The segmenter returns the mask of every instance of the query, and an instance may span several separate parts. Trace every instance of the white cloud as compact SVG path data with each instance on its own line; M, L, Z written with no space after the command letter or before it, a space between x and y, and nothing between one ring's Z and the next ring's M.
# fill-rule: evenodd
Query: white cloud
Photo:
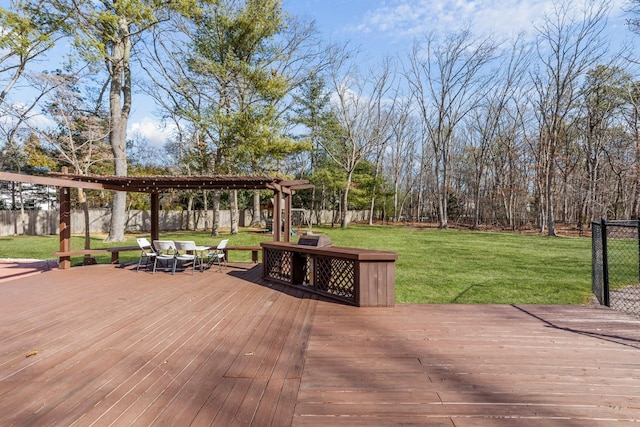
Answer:
M48 116L38 112L30 111L32 112L27 111L27 104L21 101L13 102L7 99L6 106L6 111L4 108L0 108L0 123L4 126L14 126L17 122L17 115L27 114L27 123L31 128L38 129L43 131L53 129L58 125Z
M518 0L514 1L490 0L386 0L379 3L378 7L372 9L366 13L358 26L354 30L371 34L384 33L388 36L397 39L413 37L434 31L439 32L457 30L469 25L476 34L492 34L505 37L511 37L521 32L532 33L534 24L540 23L545 13L552 13L554 5L554 0ZM611 20L624 20L622 10L627 0L612 0ZM573 5L579 9L581 2L575 1Z
M145 138L149 145L153 147L163 147L172 134L173 130L169 127L163 125L155 119L148 117L144 117L139 121L131 122L130 125L129 132L130 137L136 135Z

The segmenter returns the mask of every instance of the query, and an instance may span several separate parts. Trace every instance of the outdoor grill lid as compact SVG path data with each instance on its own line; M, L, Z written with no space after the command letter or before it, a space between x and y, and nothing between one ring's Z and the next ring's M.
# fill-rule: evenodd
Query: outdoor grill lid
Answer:
M323 247L327 247L332 245L332 241L328 236L316 235L302 235L299 239L297 243L299 245L306 246Z

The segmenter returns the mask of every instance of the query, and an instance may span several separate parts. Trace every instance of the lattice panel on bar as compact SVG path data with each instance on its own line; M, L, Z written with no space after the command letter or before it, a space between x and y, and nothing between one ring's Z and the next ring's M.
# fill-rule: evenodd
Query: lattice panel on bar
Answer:
M355 286L355 264L353 260L319 257L314 257L314 286L317 290L338 296L350 299L354 298Z
M306 286L312 286L313 280L314 279L310 277L313 273L313 260L310 256L306 255L305 258L305 275L303 281L303 285Z
M280 251L270 250L266 252L266 259L262 261L266 263L267 277L290 282L292 277L292 252L288 251Z

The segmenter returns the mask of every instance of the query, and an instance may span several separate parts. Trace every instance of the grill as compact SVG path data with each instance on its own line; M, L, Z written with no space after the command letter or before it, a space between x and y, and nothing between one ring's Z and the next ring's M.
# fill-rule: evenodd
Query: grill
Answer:
M328 236L314 235L303 235L298 240L297 244L302 246L321 247L328 247L332 245L332 241Z

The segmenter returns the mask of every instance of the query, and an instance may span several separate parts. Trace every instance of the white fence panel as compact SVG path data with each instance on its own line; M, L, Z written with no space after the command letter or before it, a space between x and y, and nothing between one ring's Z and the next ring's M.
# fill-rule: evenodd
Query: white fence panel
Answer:
M23 235L53 235L58 234L59 224L59 212L54 210L47 211L41 210L31 210L23 212L10 210L0 210L0 236ZM159 214L159 224L160 230L186 230L188 222L191 229L210 229L213 219L213 211L192 211L189 219L189 212L177 210L161 210ZM149 211L137 210L132 210L127 212L126 232L149 232L151 228L151 217ZM111 215L109 209L90 209L89 214L89 233L108 233ZM84 211L74 209L71 213L71 234L84 234ZM331 222L334 212L330 211L320 211L310 216L313 224L327 224ZM229 210L221 210L219 228L224 230L231 228L231 215ZM349 211L349 221L367 221L369 216L369 211ZM244 210L240 212L239 227L245 227L251 223L252 215L251 210ZM306 218L299 228L305 228L310 214L306 211Z

